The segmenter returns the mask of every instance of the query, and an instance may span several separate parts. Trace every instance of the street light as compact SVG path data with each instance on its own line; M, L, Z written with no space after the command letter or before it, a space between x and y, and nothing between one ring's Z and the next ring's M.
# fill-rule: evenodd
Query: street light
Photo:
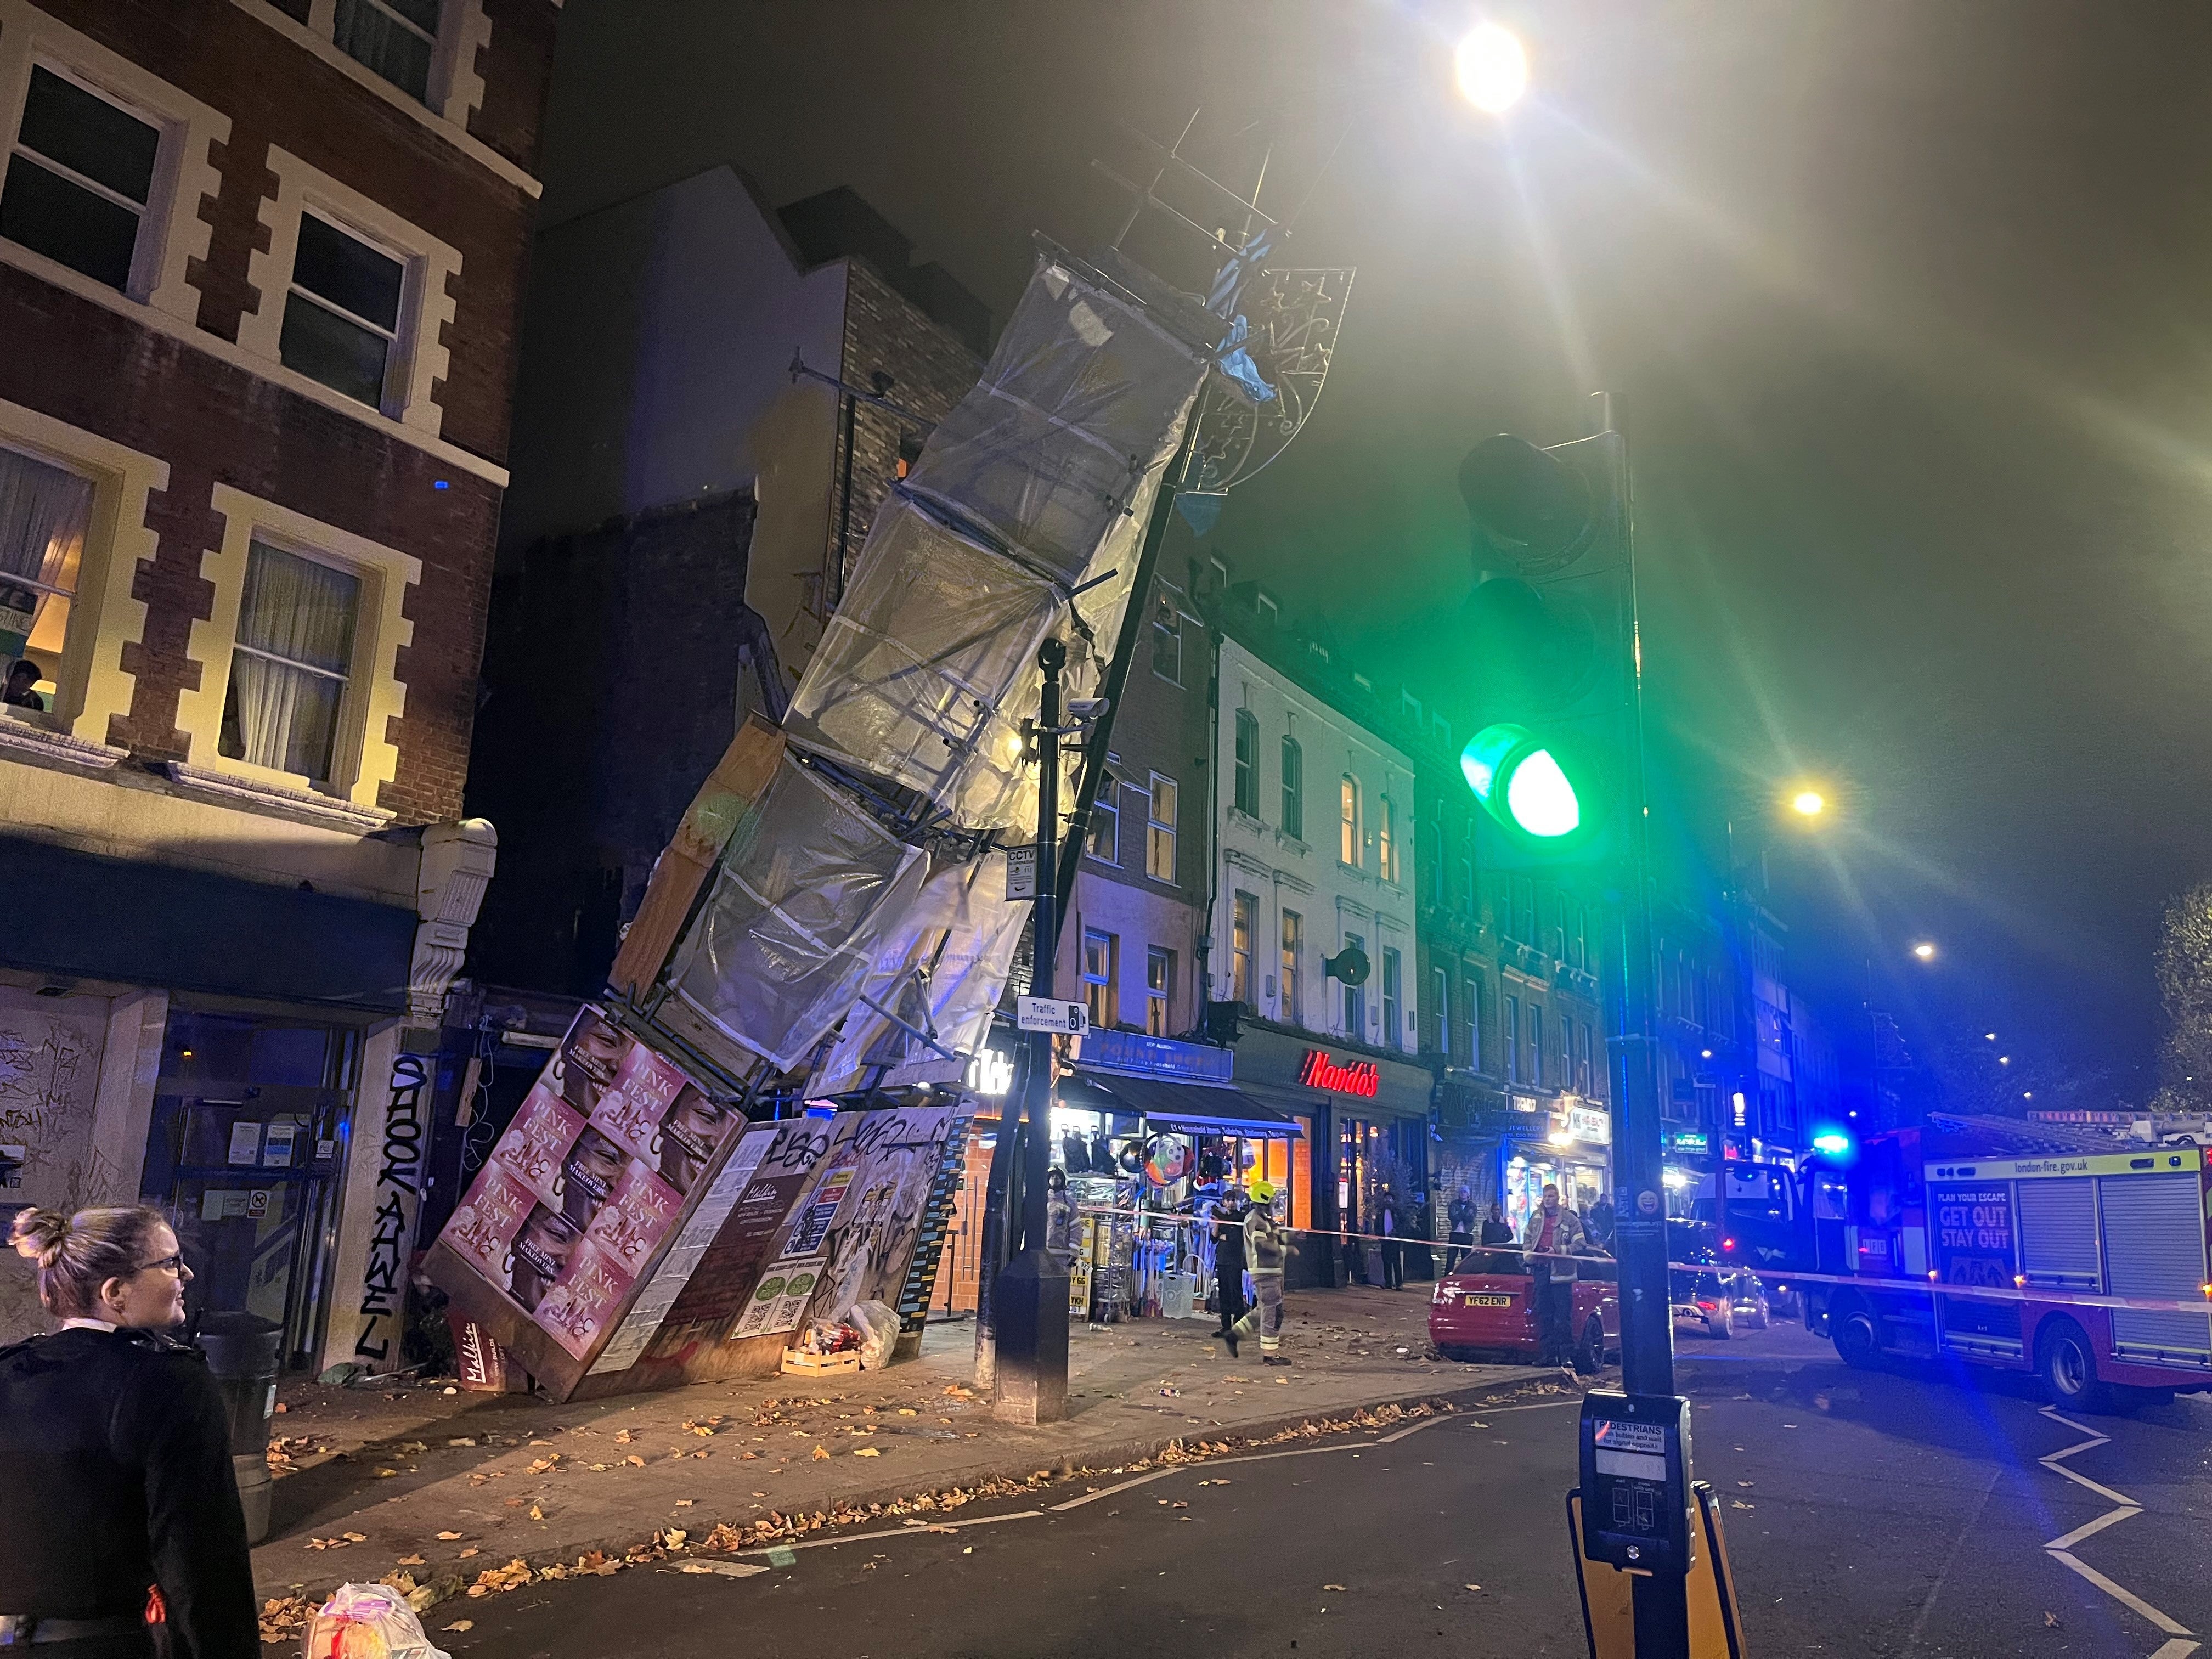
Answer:
M1828 804L1826 798L1816 790L1807 788L1800 791L1792 796L1790 804L1793 811L1806 819L1818 819L1825 811Z
M1931 942L1923 941L1915 944L1911 948L1911 953L1919 959L1924 962L1932 960L1936 954L1936 946Z
M1455 51L1455 77L1460 92L1474 106L1492 116L1502 115L1524 95L1529 76L1526 52L1516 36L1499 25L1486 22L1477 26L1461 40Z

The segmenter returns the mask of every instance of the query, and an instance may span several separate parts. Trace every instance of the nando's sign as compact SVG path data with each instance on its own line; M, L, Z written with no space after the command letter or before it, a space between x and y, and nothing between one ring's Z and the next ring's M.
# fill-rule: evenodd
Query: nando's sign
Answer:
M1378 1066L1372 1061L1340 1062L1319 1048L1307 1050L1298 1073L1298 1081L1304 1085L1370 1098L1377 1097L1381 1078Z

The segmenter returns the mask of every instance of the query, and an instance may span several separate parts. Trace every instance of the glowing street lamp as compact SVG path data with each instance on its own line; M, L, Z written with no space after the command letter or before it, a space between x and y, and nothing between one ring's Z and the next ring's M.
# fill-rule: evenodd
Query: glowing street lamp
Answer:
M1915 944L1911 948L1911 952L1916 957L1923 962L1930 961L1936 956L1936 946L1931 942L1923 941Z
M1790 804L1792 810L1804 818L1810 820L1817 819L1826 811L1827 805L1826 799L1816 790L1808 788L1800 791L1792 796Z
M1492 116L1502 115L1524 95L1529 77L1527 54L1517 37L1497 24L1486 22L1477 26L1459 41L1455 52L1455 73L1459 91L1474 106Z

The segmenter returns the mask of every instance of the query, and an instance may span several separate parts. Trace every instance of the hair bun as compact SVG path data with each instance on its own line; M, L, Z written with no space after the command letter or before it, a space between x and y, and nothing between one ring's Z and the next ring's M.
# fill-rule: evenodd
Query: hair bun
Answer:
M58 1258L71 1229L69 1218L57 1211L28 1207L15 1214L9 1238L18 1254L38 1263L41 1268L51 1267Z

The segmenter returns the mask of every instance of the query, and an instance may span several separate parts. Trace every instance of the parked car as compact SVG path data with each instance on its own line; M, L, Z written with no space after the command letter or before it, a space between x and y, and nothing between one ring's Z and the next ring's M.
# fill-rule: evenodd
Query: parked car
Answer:
M1495 1248L1472 1251L1461 1271L1442 1277L1431 1295L1430 1334L1440 1355L1455 1361L1493 1357L1534 1360L1540 1352L1531 1273L1520 1250ZM1591 1375L1620 1352L1619 1299L1614 1263L1583 1261L1572 1294L1574 1362L1578 1371Z
M1717 1340L1730 1340L1738 1329L1765 1330L1769 1322L1765 1290L1756 1274L1739 1264L1723 1261L1716 1229L1711 1223L1671 1219L1668 1224L1669 1261L1677 1265L1670 1273L1670 1304L1674 1327L1696 1328ZM1679 1264L1711 1264L1710 1271L1698 1271Z

